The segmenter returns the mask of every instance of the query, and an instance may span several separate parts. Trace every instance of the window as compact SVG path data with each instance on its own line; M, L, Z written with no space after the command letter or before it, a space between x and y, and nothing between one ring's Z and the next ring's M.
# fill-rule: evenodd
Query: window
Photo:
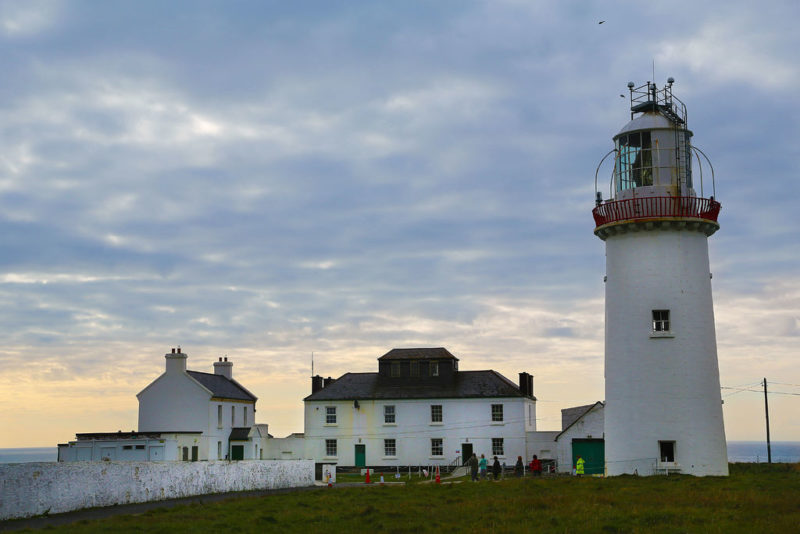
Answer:
M247 406L243 407L243 426L247 426Z
M393 377L399 377L400 375L400 363L398 362L392 362L390 365L390 375Z
M443 438L431 438L431 456L443 456Z
M653 185L652 152L650 132L637 132L624 135L620 135L617 139L617 155L616 168L617 180L616 187L618 191L637 187Z
M222 411L223 409L221 404L217 406L217 415L218 423L217 421L218 428L222 428L223 424L222 418L223 419Z
M491 418L492 422L503 422L503 404L491 404Z
M125 445L121 448L123 448L123 450L132 450L133 448L133 446L131 445Z
M670 310L652 310L652 324L653 332L670 332Z
M325 451L327 457L337 457L337 439L325 439Z
M143 450L145 449L145 445L136 445L135 448L137 450Z
M231 426L235 426L235 406L231 406Z
M441 423L443 419L442 416L442 405L431 405L431 423Z
M388 457L392 457L396 456L396 439L384 439L384 454Z
M219 441L217 443L217 459L222 459L222 443L223 442Z
M492 438L492 454L498 456L504 456L504 438Z
M675 462L675 441L659 441L659 457L662 462Z
M326 418L325 423L328 424L333 425L337 423L336 408L335 406L326 406Z
M384 424L396 424L395 411L395 405L389 406L384 406Z
M439 365L437 361L431 361L429 364L430 376L439 376Z
M411 361L410 364L410 376L414 377L418 377L420 373L419 370L419 362L417 361Z
M535 424L533 412L533 407L532 405L528 405L528 419L529 425L533 425Z

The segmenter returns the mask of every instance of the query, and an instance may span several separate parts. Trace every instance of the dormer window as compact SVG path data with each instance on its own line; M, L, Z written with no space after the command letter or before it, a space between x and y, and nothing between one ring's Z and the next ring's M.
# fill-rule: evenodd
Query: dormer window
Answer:
M419 362L417 361L411 361L410 364L410 376L415 377L419 377L420 373L419 368Z
M429 365L430 375L431 376L439 376L439 365L438 361L430 361Z
M400 375L400 363L398 362L392 362L390 365L390 376L393 377L399 377Z

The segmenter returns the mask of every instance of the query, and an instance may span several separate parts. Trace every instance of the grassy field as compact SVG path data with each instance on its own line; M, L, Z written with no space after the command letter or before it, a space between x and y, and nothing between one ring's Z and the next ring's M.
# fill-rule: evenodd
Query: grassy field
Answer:
M774 532L783 533L800 532L800 464L734 464L728 478L696 478L685 476L590 478L559 477L539 479L508 479L497 482L446 484L420 484L342 488L227 500L215 504L180 506L169 509L157 509L139 515L119 516L97 521L83 521L57 530L68 532L303 532L391 532L550 532L573 533L594 532L611 533L634 532Z

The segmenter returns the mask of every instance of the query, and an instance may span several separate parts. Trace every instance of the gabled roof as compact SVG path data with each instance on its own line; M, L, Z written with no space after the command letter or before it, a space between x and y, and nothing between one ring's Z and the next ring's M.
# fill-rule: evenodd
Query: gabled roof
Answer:
M397 348L393 349L384 355L378 358L378 360L459 360L455 356L450 353L447 349L441 347L437 348Z
M251 430L251 427L233 427L229 437L229 441L248 441Z
M222 375L187 370L186 373L192 378L211 391L213 397L217 397L225 399L241 400L252 401L254 402L258 399L237 382L229 379Z
M492 370L483 371L458 371L450 381L425 381L418 384L410 384L406 381L400 384L380 378L378 373L347 373L328 386L306 397L303 401L349 400L368 399L398 399L479 398L525 397L520 391L518 386L500 374Z
M593 410L596 406L604 407L604 401L597 401L595 404L576 407L576 409L580 408L584 408L586 409L558 434L556 436L553 441L558 441L559 438L581 419Z

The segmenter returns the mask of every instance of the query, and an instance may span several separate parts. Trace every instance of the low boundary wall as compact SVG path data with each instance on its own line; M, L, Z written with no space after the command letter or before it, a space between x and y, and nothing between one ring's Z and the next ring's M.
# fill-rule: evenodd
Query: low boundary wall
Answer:
M206 494L265 489L274 489L310 486L314 484L314 462L310 460L254 460L250 461L170 462L85 462L0 464L0 520L29 517L49 513L61 513L86 508L154 501Z

